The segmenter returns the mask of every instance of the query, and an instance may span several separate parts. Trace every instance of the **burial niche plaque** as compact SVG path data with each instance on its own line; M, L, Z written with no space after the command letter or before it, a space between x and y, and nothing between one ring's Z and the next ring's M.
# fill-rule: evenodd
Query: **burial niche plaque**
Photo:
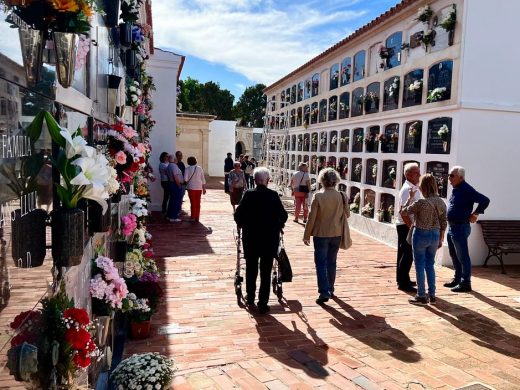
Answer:
M413 121L406 124L404 136L404 153L421 153L422 126L422 121Z
M442 117L433 119L428 122L428 129L427 144L426 153L431 154L449 154L451 145L451 135L452 119L448 117Z
M428 162L426 169L427 173L431 173L436 179L438 188L439 196L446 198L447 196L448 177L449 171L449 164L442 162Z

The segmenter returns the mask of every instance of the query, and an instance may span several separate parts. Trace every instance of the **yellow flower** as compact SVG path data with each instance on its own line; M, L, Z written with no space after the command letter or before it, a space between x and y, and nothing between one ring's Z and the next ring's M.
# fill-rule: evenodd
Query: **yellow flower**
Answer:
M81 1L81 8L84 13L88 19L89 18L92 16L92 10L88 3L85 1Z
M59 12L77 12L79 11L79 7L76 1L74 0L50 0L50 3L53 8Z

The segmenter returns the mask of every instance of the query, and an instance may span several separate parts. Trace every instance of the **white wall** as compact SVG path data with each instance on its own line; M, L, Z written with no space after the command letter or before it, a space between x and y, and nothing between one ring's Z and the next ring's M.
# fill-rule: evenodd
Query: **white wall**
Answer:
M150 163L153 168L157 179L154 183L149 183L150 187L151 205L151 210L160 210L162 200L163 192L161 187L158 169L160 153L164 151L174 153L176 149L176 100L177 76L181 62L182 56L169 52L164 51L156 48L154 53L150 58L147 69L149 73L154 79L156 90L153 94L154 108L152 112L152 116L156 121L156 125L152 128L150 141L152 148L152 152L150 158Z
M231 121L215 120L209 123L209 140L208 163L208 171L207 173L209 176L224 177L224 163L227 153L232 153L234 156L235 144L235 135L236 121Z

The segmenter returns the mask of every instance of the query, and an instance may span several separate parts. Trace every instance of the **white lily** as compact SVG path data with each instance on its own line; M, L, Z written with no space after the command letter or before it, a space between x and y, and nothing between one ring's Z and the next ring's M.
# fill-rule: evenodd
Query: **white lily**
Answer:
M66 142L65 149L68 160L76 155L82 155L85 147L87 146L86 140L80 135L78 135L73 138L71 133L63 127L59 134L64 138Z
M105 190L96 190L93 186L89 186L89 188L83 193L82 198L90 199L97 202L102 207L103 213L103 215L106 211L108 207L106 200L109 196L108 192Z
M109 173L106 165L101 164L96 158L84 157L80 157L72 162L72 164L81 167L81 172L69 182L74 185L92 185L95 189L100 191L104 190L106 184L109 178Z

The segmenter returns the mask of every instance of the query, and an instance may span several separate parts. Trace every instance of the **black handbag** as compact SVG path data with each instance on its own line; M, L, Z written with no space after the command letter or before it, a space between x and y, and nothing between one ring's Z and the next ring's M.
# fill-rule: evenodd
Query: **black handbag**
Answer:
M287 283L288 282L292 282L293 274L291 265L283 244L283 235L280 239L280 244L281 243L277 258L279 271L280 273L280 278L281 282Z
M305 177L305 173L304 173L298 187L298 192L307 193L309 193L309 189L308 185L301 185L301 183Z

